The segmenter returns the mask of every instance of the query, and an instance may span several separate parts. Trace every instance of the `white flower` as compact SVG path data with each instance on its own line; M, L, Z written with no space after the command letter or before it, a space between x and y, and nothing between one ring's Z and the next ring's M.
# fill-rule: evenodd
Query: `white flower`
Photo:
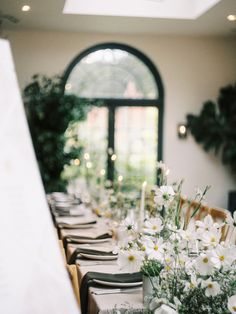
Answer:
M203 246L209 247L210 246L214 247L218 245L220 241L221 237L221 231L217 229L213 231L205 232L202 236L202 242Z
M235 258L233 253L232 255L232 250L228 248L226 248L220 245L219 245L214 249L216 250L212 250L212 255L211 259L215 266L219 269L222 267L230 267Z
M210 252L207 252L202 254L196 259L195 264L196 268L200 274L201 275L208 275L212 273L214 269L215 264L213 264L213 261L211 259L212 256Z
M155 203L159 206L168 205L171 203L174 198L175 193L172 186L162 186L156 190L156 195L154 199Z
M132 272L136 272L139 271L143 260L144 255L143 252L134 250L123 250L119 252L118 257L118 264L122 270L132 273Z
M163 228L162 221L160 218L152 218L150 219L146 221L145 220L144 232L151 234L160 233L160 232Z
M220 285L216 282L211 280L213 279L209 278L208 279L204 281L203 280L201 284L202 288L206 288L205 293L205 294L207 297L211 296L215 296L220 293L221 289L220 290Z
M196 274L191 274L190 281L187 281L185 284L184 292L185 291L186 291L197 288L200 283L201 283L201 279L197 279Z
M230 313L236 313L236 295L234 295L228 298L228 302L227 307L228 305L228 311L229 309Z
M204 219L203 221L196 221L196 226L198 227L197 232L200 234L205 232L206 231L214 231L220 227L220 225L216 223L215 224L211 216L212 215L207 215Z
M164 246L163 239L161 238L157 238L152 241L148 242L147 245L146 252L149 259L156 259L162 261L163 259L164 250Z
M179 230L179 234L180 234L183 240L187 241L191 241L196 240L197 237L196 230L195 222L192 220L191 219L186 230L181 229Z
M180 267L184 267L187 261L189 261L189 257L185 254L184 253L180 253L179 255L178 253L178 262Z
M178 314L177 311L165 304L163 304L153 312L155 313L153 314Z
M134 231L135 233L138 229L137 223L133 217L126 217L121 223L120 228L128 232L129 233Z

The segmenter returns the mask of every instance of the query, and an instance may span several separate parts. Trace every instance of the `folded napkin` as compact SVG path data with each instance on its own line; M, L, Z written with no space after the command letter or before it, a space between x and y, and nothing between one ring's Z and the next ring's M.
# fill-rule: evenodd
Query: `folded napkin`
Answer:
M83 240L84 243L84 240L88 240L88 243L90 240L94 240L111 239L112 237L113 236L109 233L105 233L97 236L92 237L86 236L72 235L68 235L63 238L63 242L65 249L68 243L80 243L80 240Z
M77 248L71 255L68 261L68 264L74 264L78 255L81 253L94 255L99 256L117 256L117 253L113 253L111 249L111 251L103 251L94 249L84 248Z
M97 221L94 217L88 216L90 217L74 217L66 216L68 217L59 216L61 217L56 217L55 216L56 222L59 228L63 228L72 229L78 228L79 226L88 225L92 225L97 223Z
M89 287L92 287L101 286L93 281L94 279L112 282L119 283L133 283L142 281L142 275L140 272L129 274L131 273L110 274L106 273L92 272L88 272L83 278L81 284L80 292L81 308L82 314L87 314L88 306L88 291Z
M96 220L92 220L94 221L90 221L81 223L74 224L62 223L58 223L58 227L60 228L71 229L79 229L79 228L84 226L96 224Z

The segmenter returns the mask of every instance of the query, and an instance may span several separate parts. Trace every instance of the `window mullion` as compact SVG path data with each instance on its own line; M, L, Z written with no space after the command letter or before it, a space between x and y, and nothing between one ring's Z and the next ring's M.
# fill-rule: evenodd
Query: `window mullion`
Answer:
M108 117L108 148L111 148L113 151L114 153L115 149L115 141L114 143L115 135L115 107L113 106L109 106L108 109L109 110ZM110 150L108 150L107 161L107 178L112 181L114 180L114 172L115 168L114 166L114 162L111 158Z

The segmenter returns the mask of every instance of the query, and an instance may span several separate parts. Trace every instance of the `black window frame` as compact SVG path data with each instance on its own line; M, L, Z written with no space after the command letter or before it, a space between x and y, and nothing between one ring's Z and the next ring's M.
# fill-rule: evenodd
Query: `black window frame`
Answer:
M121 98L123 99L115 98L92 98L96 101L101 101L108 109L108 147L112 148L115 152L115 111L117 107L123 107L127 106L134 107L156 107L158 110L158 126L157 157L157 161L163 160L163 129L164 107L164 89L161 77L155 65L144 53L137 49L128 45L119 43L111 42L106 43L98 44L86 49L77 55L71 62L66 69L63 76L64 91L65 93L65 86L70 74L75 66L85 57L89 54L95 52L99 50L110 49L119 49L127 52L133 55L139 59L149 70L153 76L155 81L158 92L158 98L152 99L133 99ZM112 162L110 158L107 158L107 178L113 182L114 176L114 162Z

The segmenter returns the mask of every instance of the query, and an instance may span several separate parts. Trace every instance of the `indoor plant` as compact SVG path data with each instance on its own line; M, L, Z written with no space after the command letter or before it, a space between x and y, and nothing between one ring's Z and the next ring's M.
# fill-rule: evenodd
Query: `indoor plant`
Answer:
M51 78L43 75L34 75L31 83L24 88L23 94L26 111L33 143L42 178L46 192L59 191L65 190L67 182L61 179L61 173L65 164L69 164L71 160L80 156L82 149L79 145L68 153L64 150L66 138L65 137L65 132L70 122L85 120L88 111L91 106L90 102L82 100L76 96L64 94L64 87L62 77L56 76Z
M217 102L209 101L205 102L199 115L187 114L187 126L193 136L197 142L203 145L204 150L208 151L212 150L216 155L220 155L223 164L229 166L232 174L236 179L236 83L221 88ZM236 208L236 191L231 191L229 195L229 204L228 208L232 213Z

